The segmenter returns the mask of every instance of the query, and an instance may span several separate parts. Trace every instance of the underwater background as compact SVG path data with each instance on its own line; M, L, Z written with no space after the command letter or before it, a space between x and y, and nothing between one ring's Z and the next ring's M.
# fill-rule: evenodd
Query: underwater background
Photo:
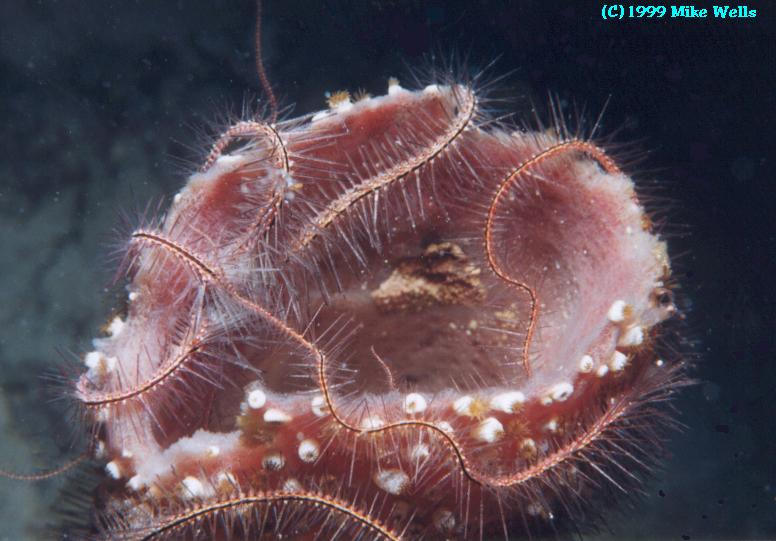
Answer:
M671 439L665 468L644 486L645 496L608 515L608 526L584 539L776 539L776 177L774 173L776 142L776 3L749 2L757 17L737 20L701 19L601 20L601 2L575 1L266 1L264 6L264 61L274 90L295 115L325 108L325 92L345 89L384 94L391 75L413 89L413 75L451 62L464 78L487 67L485 80L508 75L496 84L495 96L511 99L498 107L516 113L515 121L535 125L532 109L547 121L549 92L556 96L575 126L575 108L590 127L605 107L599 132L624 151L626 171L633 174L669 240L687 340L686 351L697 384L685 390L676 402L685 428ZM22 472L60 463L80 452L62 392L62 368L82 353L110 315L121 288L110 287L122 212L135 217L149 201L172 195L204 157L208 138L244 110L260 110L253 42L255 4L251 1L207 1L4 0L0 5L0 467ZM36 484L0 479L0 540L44 539L68 476Z

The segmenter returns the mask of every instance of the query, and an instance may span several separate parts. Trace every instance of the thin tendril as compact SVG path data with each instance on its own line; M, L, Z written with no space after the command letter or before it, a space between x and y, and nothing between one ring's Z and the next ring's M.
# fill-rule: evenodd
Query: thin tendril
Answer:
M261 22L262 16L262 0L257 0L255 40L255 60L257 72L263 89L269 102L271 114L270 120L270 124L276 123L278 115L278 103L266 73L262 58L261 33L262 26Z

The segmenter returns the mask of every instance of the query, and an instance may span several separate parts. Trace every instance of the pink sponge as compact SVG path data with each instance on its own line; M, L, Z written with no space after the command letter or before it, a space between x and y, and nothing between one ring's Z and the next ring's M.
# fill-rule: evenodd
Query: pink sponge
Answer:
M662 325L673 313L666 246L654 233L629 179L602 150L589 142L546 133L510 132L488 121L472 89L461 84L433 85L412 93L392 81L387 96L351 101L346 94L331 100L331 110L275 124L243 121L226 132L162 218L133 232L125 261L129 293L128 314L113 321L85 359L88 370L77 383L77 395L97 426L107 474L101 505L106 538L219 538L476 539L493 532L523 533L569 520L584 520L595 502L617 499L653 462L663 414L656 406L681 382L680 365L657 354Z

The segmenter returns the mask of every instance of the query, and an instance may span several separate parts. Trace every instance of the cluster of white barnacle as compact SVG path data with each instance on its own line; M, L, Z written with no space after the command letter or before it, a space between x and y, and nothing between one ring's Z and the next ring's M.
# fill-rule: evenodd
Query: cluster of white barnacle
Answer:
M607 313L608 320L619 328L619 335L617 341L617 347L624 349L634 348L643 345L645 338L645 329L635 317L635 312L633 306L621 299L613 302ZM618 349L615 349L608 364L608 369L614 372L619 372L625 369L628 363L629 359L628 355ZM599 375L605 375L606 371L602 373L599 367Z
M286 424L293 420L292 416L282 409L275 407L267 407L267 394L254 383L247 388L245 401L241 407L242 411L251 410L263 410L262 418L266 424ZM298 448L298 455L301 460L308 463L314 462L319 458L320 446L316 440L308 438L302 438ZM276 470L281 469L285 462L281 454L265 455L264 460L265 469ZM311 410L317 416L321 417L326 415L324 396L315 396L311 402Z
M188 475L181 480L178 486L178 492L181 497L188 500L198 500L214 496L219 491L229 491L237 487L237 481L233 474L226 472L220 472L211 479L202 479L192 475ZM132 480L130 480L129 487L138 490L131 486Z
M506 413L515 413L521 409L526 400L525 394L520 391L510 391L498 394L491 398L490 403L491 408Z
M362 91L357 93L353 96L346 90L341 91L327 92L326 97L329 108L313 115L312 122L316 122L334 115L348 112L353 109L355 103L369 102L376 99L381 99L379 96L375 98L368 94ZM395 96L409 91L401 86L399 80L393 76L388 79L387 96ZM435 95L441 92L440 86L436 84L429 84L423 90L423 94L427 94Z
M556 402L564 402L572 395L574 388L572 384L568 382L559 382L550 387L541 399L541 403L548 406Z
M322 395L317 395L312 398L310 406L311 406L311 410L316 417L325 417L328 413L328 406L325 397Z
M116 370L118 363L117 357L113 356L108 357L102 352L96 350L87 353L84 357L84 362L88 369L86 376L91 382L97 382L109 374Z
M471 432L472 436L477 440L488 443L492 443L500 439L504 433L504 426L496 417L490 416L486 417L485 414L492 409L514 411L524 400L522 393L516 392L510 394L498 395L491 401L469 395L465 395L452 402L452 409L459 416L481 419Z
M248 387L245 400L240 407L243 413L249 410L263 410L262 417L265 423L274 424L285 424L290 422L294 419L290 414L278 407L267 407L267 396L265 392L259 388L257 384L253 384Z
M404 492L407 488L409 486L410 480L409 476L402 470L398 469L384 469L382 470L377 470L373 476L373 480L378 487L388 493L394 495L398 495Z
M527 400L523 392L515 390L498 393L488 400L466 394L452 402L452 410L459 416L479 419L471 432L473 438L486 443L492 443L499 440L505 434L505 429L501 421L493 416L487 416L488 411L493 411L510 414L518 413L524 406ZM574 390L572 383L564 381L553 384L540 399L540 403L546 406L568 400ZM556 419L552 419L544 426L548 432L556 432L560 422ZM527 448L524 454L531 455L535 454L535 443L528 438L525 443ZM593 363L592 359L586 362Z
M303 440L299 443L298 450L298 455L301 460L306 463L314 463L318 458L320 454L320 444L314 439L308 438Z
M424 396L418 393L408 393L404 399L403 406L405 413L410 415L422 413L427 409L427 402Z
M605 362L598 364L591 354L582 355L578 364L578 373L583 374L594 373L599 377L603 377L610 373L618 373L623 371L628 365L630 358L627 351L642 345L646 337L646 327L636 320L634 307L621 298L613 302L607 312L607 320L618 328L617 347ZM555 386L551 392L557 393L562 396L570 395L573 389L565 384L560 384ZM543 402L547 404L552 403L552 396L546 396Z
M275 451L266 453L262 459L262 466L265 470L270 471L280 471L285 465L286 460L284 455L280 452Z
M620 333L618 339L618 346L626 348L639 346L643 343L645 338L644 329L638 322L634 321L634 310L632 306L628 304L623 300L616 300L611 306L607 314L608 320L620 327Z
M108 356L98 350L87 352L84 356L84 363L88 369L86 376L89 380L95 383L99 381L116 370L118 363L118 358L114 356ZM115 316L109 323L105 325L104 330L107 334L109 338L114 338L120 335L125 328L126 322L119 316Z
M182 480L179 485L179 493L184 499L195 500L214 496L218 490L228 491L237 486L237 480L230 472L221 472L215 476L212 480L203 480L197 477L189 475Z

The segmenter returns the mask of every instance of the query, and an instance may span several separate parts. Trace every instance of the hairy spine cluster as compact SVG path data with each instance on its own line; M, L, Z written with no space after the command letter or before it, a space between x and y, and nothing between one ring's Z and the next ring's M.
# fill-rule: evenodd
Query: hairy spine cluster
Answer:
M76 394L94 423L99 452L106 460L100 531L109 539L257 538L265 534L351 539L477 539L489 532L522 532L564 520L584 520L594 501L624 496L656 457L656 434L670 422L659 407L681 382L680 363L666 362L656 347L664 323L673 313L668 283L670 268L664 245L653 232L629 180L598 145L562 134L511 132L488 119L485 100L467 86L453 83L411 92L392 81L386 96L352 102L346 94L331 103L331 110L281 123L241 121L224 132L164 217L133 232L124 265L128 279L129 309L85 357L88 370L77 382Z

